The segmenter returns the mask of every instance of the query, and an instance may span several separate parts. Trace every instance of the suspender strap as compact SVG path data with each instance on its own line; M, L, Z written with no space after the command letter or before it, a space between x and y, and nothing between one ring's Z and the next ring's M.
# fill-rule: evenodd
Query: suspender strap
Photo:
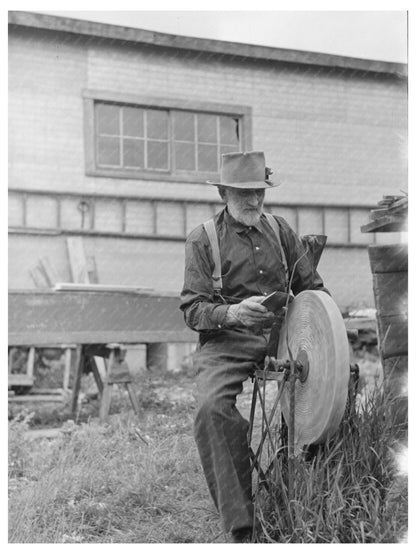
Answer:
M222 289L221 262L219 247L218 238L215 226L214 220L210 219L203 224L209 240L211 248L214 265L214 269L212 275L212 282L214 290L220 293Z
M205 230L207 234L210 243L214 265L214 268L212 276L212 282L214 290L220 293L222 289L221 262L218 239L216 230L214 220L210 219L203 224ZM281 259L285 270L285 276L286 280L285 287L287 288L289 281L289 273L286 256L281 242L279 225L276 219L269 213L265 213L265 215L269 224L275 233L278 243L281 255Z
M268 222L272 228L275 233L278 243L280 249L282 262L284 266L285 272L286 283L285 284L285 288L287 288L289 281L289 273L287 261L285 253L281 242L280 233L280 229L279 225L277 221L272 214L268 213L264 213Z

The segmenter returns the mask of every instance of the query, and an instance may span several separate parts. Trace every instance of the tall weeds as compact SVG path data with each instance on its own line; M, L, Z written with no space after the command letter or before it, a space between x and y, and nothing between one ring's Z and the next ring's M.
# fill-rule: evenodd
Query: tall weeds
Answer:
M376 389L360 410L352 408L344 419L336 435L326 444L318 448L309 461L302 457L297 458L295 465L295 488L293 501L288 500L285 478L287 471L284 455L278 458L268 479L269 492L261 494L258 511L260 526L258 541L263 542L307 543L373 543L398 542L405 536L407 529L407 478L398 474L395 453L398 448L398 440L406 431L395 423L391 411L391 400Z

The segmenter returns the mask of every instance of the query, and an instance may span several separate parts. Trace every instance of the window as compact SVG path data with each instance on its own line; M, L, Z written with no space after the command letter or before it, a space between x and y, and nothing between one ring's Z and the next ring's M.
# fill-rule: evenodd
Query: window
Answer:
M201 181L215 177L220 172L220 160L223 153L248 149L247 131L248 125L248 108L231 111L229 106L215 106L211 104L205 108L200 104L193 109L188 102L172 103L167 100L149 105L149 101L138 103L116 101L87 94L87 145L91 147L87 155L87 174L129 178L141 177L172 180Z
M240 151L239 128L240 123L239 118L225 115L206 114L176 111L172 111L173 133L173 168L177 170L184 170L200 172L211 172L218 173L221 156L225 152Z
M162 110L145 109L129 106L121 106L105 103L95 103L96 167L109 168L146 169L165 171L169 169L169 112Z

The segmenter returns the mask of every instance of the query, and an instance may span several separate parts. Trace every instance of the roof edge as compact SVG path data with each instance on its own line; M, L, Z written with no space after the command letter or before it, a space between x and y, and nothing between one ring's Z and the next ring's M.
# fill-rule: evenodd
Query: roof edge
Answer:
M407 77L407 64L342 56L338 55L281 48L185 36L157 32L141 29L58 16L26 11L8 11L8 24L29 27L125 41L129 42L150 44L163 47L208 52L219 54L291 63L322 66L389 74L393 74L399 77Z

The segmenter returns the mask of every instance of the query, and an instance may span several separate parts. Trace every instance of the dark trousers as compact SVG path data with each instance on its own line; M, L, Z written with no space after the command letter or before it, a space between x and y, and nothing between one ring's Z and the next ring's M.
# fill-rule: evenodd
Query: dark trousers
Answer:
M195 438L210 493L219 512L226 532L253 526L252 479L250 468L249 447L247 439L248 423L236 408L236 396L242 392L244 382L256 367L262 367L266 351L267 340L265 336L230 330L224 330L210 337L194 355L194 365L196 372L198 399L198 409L194 426Z

